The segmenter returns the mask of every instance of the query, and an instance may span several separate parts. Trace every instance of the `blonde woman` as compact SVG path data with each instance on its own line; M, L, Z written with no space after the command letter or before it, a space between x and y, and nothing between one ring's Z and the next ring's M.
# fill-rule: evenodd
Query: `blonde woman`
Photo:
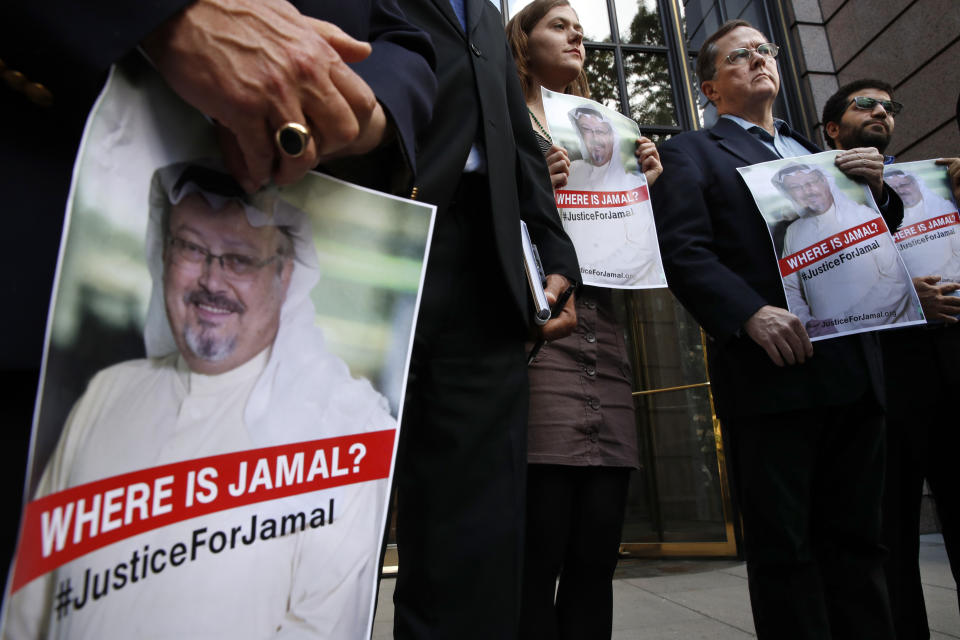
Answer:
M577 294L578 327L572 336L546 344L530 367L530 407L528 441L527 531L520 638L609 638L611 634L613 573L616 565L630 473L638 464L637 440L631 388L631 376L622 329L615 320L610 289L583 287ZM506 28L526 98L531 123L545 157L555 190L566 185L570 164L566 150L552 142L544 114L540 87L589 98L584 62L583 31L577 15L566 0L534 0L511 19ZM650 185L662 171L657 151L650 139L637 140L637 157Z

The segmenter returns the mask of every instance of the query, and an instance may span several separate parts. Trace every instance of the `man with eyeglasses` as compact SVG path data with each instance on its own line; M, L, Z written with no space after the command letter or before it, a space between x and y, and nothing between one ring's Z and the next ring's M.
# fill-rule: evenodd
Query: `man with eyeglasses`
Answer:
M855 330L910 320L923 320L913 300L912 292L892 238L885 236L878 239L876 248L845 264L843 269L831 270L805 282L796 271L784 277L784 286L790 309L802 320L809 336L822 336L838 332L835 325L820 321L827 318L844 318L850 320L842 326L846 330ZM799 162L782 167L771 179L772 183L793 205L798 217L787 225L778 255L785 257L801 251L826 238L875 219L877 215L875 210L854 200L842 191L833 180L818 168ZM873 246L874 238L850 247ZM882 309L890 314L880 319L873 316ZM848 319L865 315L869 320Z
M889 84L878 80L867 79L848 83L828 99L824 106L823 117L824 136L829 148L843 150L858 147L873 147L882 154L889 144L894 124L894 118L902 109L902 105L891 98L893 90ZM885 157L885 162L892 162L892 157Z
M616 285L662 284L663 278L652 214L647 210L638 209L627 224L623 220L593 221L567 221L564 228L576 245L582 272L592 273L594 278ZM579 137L581 158L571 161L569 175L564 189L574 191L626 191L647 185L645 177L639 173L628 172L619 151L620 139L611 121L594 108L580 106L570 110L567 115ZM621 272L628 272L627 276L601 276L596 274Z
M628 173L618 152L619 138L612 123L597 110L587 107L577 107L569 112L568 116L580 140L581 158L571 162L568 180L564 188L571 190L623 190L637 187L645 183L638 174Z
M873 333L834 338L812 345L802 321L789 312L768 229L736 167L818 152L818 148L772 115L779 88L778 47L744 20L727 21L703 43L696 62L703 95L715 105L720 118L713 128L676 135L659 149L665 170L651 192L665 270L672 291L706 330L709 368L716 409L721 419L743 531L749 588L757 636L762 639L892 639L893 633L882 569L879 520L883 465L882 379L879 348ZM874 149L839 155L837 165L846 175L869 184L890 226L902 219L902 202L882 183L882 157Z
M35 498L121 474L199 458L395 427L385 399L365 380L353 379L345 363L325 349L310 294L319 279L319 266L307 215L278 197L275 189L249 196L224 171L182 162L157 170L151 185L146 257L154 286L143 331L148 358L120 363L98 372L72 410L36 490ZM27 584L11 597L3 637L22 639L45 637L115 638L118 629L160 637L194 637L205 634L228 638L280 637L359 638L367 626L380 546L377 504L386 499L387 479L335 487L318 494L282 498L203 515L203 519L173 523L92 551ZM280 522L296 512L309 513L310 525L264 535L267 519ZM71 584L76 601L66 611L53 600L55 585ZM216 548L216 532L229 532L230 542ZM221 493L236 478L221 478ZM323 512L322 527L316 521L318 506ZM173 549L184 546L179 562Z
M924 479L930 483L955 583L960 587L960 499L955 471L955 452L960 449L960 429L948 398L960 387L960 375L955 364L960 360L960 327L956 318L960 312L960 283L945 278L956 277L956 259L947 244L947 255L930 254L929 273L914 274L913 282L929 322L926 326L881 334L888 403L886 472L883 501L883 535L888 554L885 564L890 601L898 640L925 640L930 637L919 567L919 523ZM836 149L874 145L881 153L887 148L894 130L895 117L903 107L892 99L892 86L877 79L861 79L843 86L825 102L822 120L827 144ZM956 206L929 192L912 174L894 170L886 173L888 183L900 194L906 207L904 225L956 210ZM960 176L955 168L953 179L955 197L960 196ZM960 166L960 159L940 159L941 164ZM912 214L918 207L924 212Z
M614 155L616 137L612 124L604 118L600 112L590 108L578 107L571 112L569 116L572 121L581 140L583 147L581 163L586 163L595 167L606 167ZM571 173L575 165L571 164Z

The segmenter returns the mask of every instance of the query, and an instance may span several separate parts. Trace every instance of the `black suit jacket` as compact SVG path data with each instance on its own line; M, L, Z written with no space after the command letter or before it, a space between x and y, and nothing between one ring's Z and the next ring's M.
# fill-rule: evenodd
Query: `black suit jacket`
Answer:
M418 199L438 205L438 216L442 217L455 192L472 143L480 139L485 150L493 227L497 254L496 258L518 313L510 315L529 325L529 295L522 263L518 220L524 219L540 252L546 273L560 273L574 283L580 280L575 252L560 223L546 166L533 134L512 56L508 48L500 15L488 0L465 0L467 34L461 26L448 0L400 0L401 9L413 23L427 31L437 52L438 95L434 115L418 151Z
M0 253L0 292L7 301L17 300L18 312L5 317L3 347L0 351L0 370L39 368L46 314L72 165L86 118L110 65L134 50L143 37L187 5L189 0L153 0L141 2L105 0L92 5L64 0L52 0L41 3L17 0L5 4L0 27L0 58L8 69L20 71L29 81L42 84L53 93L53 107L41 108L0 81L0 183L8 249ZM372 43L373 53L365 60L352 66L369 84L393 122L404 153L392 156L393 164L359 162L369 176L379 177L405 162L413 168L415 137L430 118L436 83L431 67L434 59L428 37L402 17L395 0L368 0L338 3L319 0L299 0L293 3L302 13L337 24L350 35ZM364 177L354 169L348 178ZM368 182L368 186L383 186L380 180Z
M75 106L76 98L87 99L91 90L97 90L107 68L135 48L140 41L163 22L187 6L190 0L153 0L133 3L114 0L99 1L95 7L66 0L52 0L43 4L19 0L5 11L4 25L0 27L0 57L9 68L19 70L31 80L45 85L54 93L55 103ZM432 71L433 53L424 34L408 23L393 0L370 0L342 3L319 0L292 0L292 4L303 14L333 23L355 38L372 43L372 54L364 60L350 65L369 84L389 115L412 161L416 133L430 117L435 83Z
M883 403L882 366L876 335L869 333L815 342L814 356L803 365L777 367L741 327L762 305L787 306L768 229L736 168L777 159L769 149L736 123L722 117L712 129L680 134L659 149L665 172L651 189L659 240L669 287L709 335L708 352L716 405L721 417L753 415L840 404L856 400L869 391ZM887 188L890 198L883 212L892 229L898 226L903 214L901 201ZM821 151L812 142L798 138L813 153Z

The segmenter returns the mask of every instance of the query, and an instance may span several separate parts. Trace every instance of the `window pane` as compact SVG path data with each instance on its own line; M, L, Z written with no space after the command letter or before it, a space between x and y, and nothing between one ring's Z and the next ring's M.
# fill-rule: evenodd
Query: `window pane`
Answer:
M630 103L630 115L641 125L650 124L678 126L666 54L626 53L624 59L627 89Z
M712 411L708 387L696 387L634 397L640 448L641 471L632 476L622 541L627 542L668 542L723 541L726 535ZM635 390L652 390L706 382L703 345L699 326L667 289L616 293L617 316L624 317L629 352L632 358Z
M687 0L683 0L676 5L678 9L680 27L684 45L686 45L688 41L687 31L686 4Z
M724 6L725 12L729 19L744 19L749 21L751 17L750 15L743 15L744 10L752 3L752 0L724 0ZM755 13L755 7L752 12Z
M621 41L625 43L653 45L664 45L664 39L656 0L616 0L616 12Z
M757 29L769 36L771 35L768 29L769 24L766 11L763 3L755 0L725 0L725 8L728 19L742 19L747 21L754 25Z
M645 477L654 483L660 519L659 526L662 542L720 542L726 538L723 502L712 411L708 388L702 387L639 397L635 405L641 430L649 430L650 436L642 446L645 470L652 467Z
M696 57L690 58L689 71L692 85L691 88L693 99L697 109L697 114L701 127L711 127L716 121L716 110L713 106L701 92L700 83L699 79L696 73Z
M620 102L614 52L606 50L587 49L585 68L591 91L591 98L614 110L620 111Z
M610 18L605 0L571 0L571 5L577 13L584 31L586 41L605 42L611 42Z
M611 42L610 20L605 0L572 0L571 5L577 13L584 31L586 41L605 42ZM532 0L508 0L508 13L511 18Z
M719 28L721 22L718 8L713 0L688 0L684 5L683 23L685 27L686 45L693 50L698 50L707 37Z
M518 11L531 2L531 0L508 0L507 4L508 12L508 18L512 18Z
M653 133L649 132L641 131L641 133L655 143L658 147L671 138L675 134Z

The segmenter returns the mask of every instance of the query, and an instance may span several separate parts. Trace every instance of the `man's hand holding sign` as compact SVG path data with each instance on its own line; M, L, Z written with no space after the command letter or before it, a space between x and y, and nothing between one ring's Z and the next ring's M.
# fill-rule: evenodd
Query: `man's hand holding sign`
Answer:
M365 153L380 144L386 131L387 119L371 88L345 63L358 62L370 55L371 45L352 38L334 24L302 15L294 6L283 0L198 0L145 38L144 47L170 86L187 102L220 124L221 148L228 168L249 193L274 180L278 185L294 183L319 162L332 156ZM275 141L275 133L289 123L299 123L306 127L301 153L284 153Z

